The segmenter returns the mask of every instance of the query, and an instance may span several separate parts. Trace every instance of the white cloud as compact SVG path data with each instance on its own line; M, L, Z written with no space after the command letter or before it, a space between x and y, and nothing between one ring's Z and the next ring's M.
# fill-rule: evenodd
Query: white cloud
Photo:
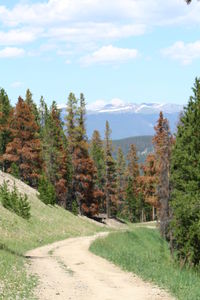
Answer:
M168 57L174 60L178 60L179 61L183 64L186 65L190 64L196 59L200 59L200 40L192 43L184 43L183 41L179 41L175 43L171 46L163 50L162 51L163 55Z
M19 81L14 81L16 82L11 83L11 87L15 89L15 88L19 88L24 85L23 84L23 83Z
M0 51L0 58L9 58L20 57L24 55L25 53L24 49L20 48L12 47L7 47L1 50Z
M35 40L41 32L41 31L42 30L29 28L30 29L15 29L7 31L0 31L0 45L8 46L24 44L25 43L29 43Z
M74 26L70 27L53 27L47 32L46 36L52 39L56 39L62 41L79 43L83 42L104 40L106 39L110 40L129 37L144 34L145 30L145 26L141 24L133 25L135 24L124 25L108 23L93 23L87 22L85 23L79 23Z
M160 22L164 22L168 23L173 22L183 22L185 21L200 22L199 18L200 4L196 1L188 8L183 0L170 0L166 1L160 0L149 1L145 0L83 0L49 0L49 1L33 3L19 3L9 10L5 5L0 7L0 19L5 25L14 26L21 24L46 24L59 23L68 21L73 22L82 21L86 20L92 22L106 22L109 20L113 20L113 22L125 21L130 23L130 20L137 24L143 22L150 24L157 24Z
M186 24L190 26L195 24L200 24L200 1L195 1L189 6L186 5L184 0L170 0L166 1L160 0L71 0L46 0L28 1L17 1L17 4L10 8L6 5L0 5L0 26L6 31L0 31L0 45L7 47L14 46L18 46L25 43L31 43L42 38L42 44L46 44L47 48L51 51L48 45L56 44L58 50L63 51L65 47L72 47L73 55L82 53L88 51L92 52L103 44L112 44L113 41L144 34L147 30L151 30L155 26L165 26L173 24ZM39 55L45 52L40 49L29 49L30 55Z
M99 49L91 54L81 58L81 63L84 65L89 65L95 63L105 64L109 63L108 64L112 63L117 64L128 61L129 60L134 59L138 56L138 52L136 49L120 48L112 46L113 45L107 45L109 46L104 46Z

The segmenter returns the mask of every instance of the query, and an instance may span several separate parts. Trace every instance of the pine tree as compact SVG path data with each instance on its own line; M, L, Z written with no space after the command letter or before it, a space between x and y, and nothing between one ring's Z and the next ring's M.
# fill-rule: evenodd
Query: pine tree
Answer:
M25 103L20 96L11 119L10 126L12 140L7 145L5 154L3 156L4 162L9 165L8 172L11 171L11 167L12 163L15 163L19 169L20 178L24 181L28 183L32 186L37 186L39 175L41 171L40 142L38 138L38 127L35 121L34 115L32 113L29 106Z
M9 99L4 89L0 89L0 167L4 172L6 169L6 165L3 159L3 154L5 153L7 144L10 140L10 136L11 134L9 126L11 115L12 110L11 107Z
M150 204L152 207L152 220L155 220L156 216L156 212L159 207L159 203L157 195L158 176L155 154L151 153L146 158L145 162L141 167L143 175L140 176L140 183L142 194L143 192L145 202Z
M141 207L139 191L139 186L138 182L139 178L139 168L138 161L137 152L136 148L134 144L131 144L127 157L127 163L128 163L127 167L127 171L128 185L126 191L126 199L125 206L124 210L126 215L130 221L134 221L135 222L140 220L141 216L143 213L143 208Z
M172 211L172 219L171 226L173 239L171 244L177 255L182 265L186 263L193 265L199 265L200 261L200 234L199 236L200 213L200 151L200 79L196 78L193 90L193 95L190 97L188 105L185 107L178 126L175 145L173 146L171 164L171 176L172 192L170 204Z
M46 104L43 96L41 96L40 100L40 104L38 112L39 113L39 117L41 130L44 128L46 123L49 116L49 112L48 109L47 104Z
M39 112L37 106L34 102L32 96L33 96L30 90L28 89L27 88L25 99L26 104L28 104L35 118L35 120L38 126L40 126Z
M72 156L72 152L73 154L77 141L77 132L76 121L78 112L78 108L77 106L78 102L74 94L72 93L70 93L68 98L67 107L66 125L67 127L67 135L69 147L69 151Z
M60 113L55 102L53 102L51 107L49 111L43 99L41 104L42 104L43 109L41 109L42 113L42 127L41 131L42 149L42 154L44 163L43 167L46 179L53 185L56 192L56 200L59 205L66 207L67 190L68 174L67 164L68 162L68 155L67 142L66 137L64 133L62 123L60 119Z
M159 210L160 230L161 234L164 238L168 239L169 227L169 201L170 193L169 178L170 162L170 158L172 143L172 136L170 132L168 121L167 119L163 117L163 113L161 112L156 126L155 127L155 135L153 139L154 146L157 163L158 176L158 180L157 195L160 209Z
M131 222L136 222L138 221L137 206L137 199L136 195L133 190L133 179L130 177L129 176L126 191L125 202L125 206L124 217L130 221Z
M116 165L114 160L112 156L112 143L110 138L111 132L111 130L108 121L106 121L105 140L105 155L106 175L105 174L106 182L105 186L106 202L106 210L107 218L109 218L116 215L117 211L116 186Z
M72 207L76 210L77 203L76 200L75 191L73 185L73 176L74 172L73 159L73 154L75 150L77 143L77 124L78 106L78 102L74 94L70 92L68 99L67 105L66 126L66 130L68 146L68 154L69 152L68 159L68 175L69 173L68 180L68 191L67 204L67 208L72 211Z
M77 123L77 127L73 129L75 129L76 134L75 136L74 151L72 155L73 173L72 181L73 183L73 191L74 191L80 214L84 214L88 216L92 216L98 213L99 200L102 194L95 186L95 181L96 171L93 160L89 156L87 139L85 127L85 101L84 96L82 93L80 96L80 106L78 110Z
M116 187L117 203L118 208L117 210L120 215L124 206L125 195L126 183L126 164L123 152L121 148L119 146L117 154L116 171L117 176L116 177Z
M99 189L103 191L105 187L105 158L104 154L103 143L101 139L99 131L95 130L94 130L91 141L90 150L91 156L94 162L95 166L97 170L97 178L96 183Z

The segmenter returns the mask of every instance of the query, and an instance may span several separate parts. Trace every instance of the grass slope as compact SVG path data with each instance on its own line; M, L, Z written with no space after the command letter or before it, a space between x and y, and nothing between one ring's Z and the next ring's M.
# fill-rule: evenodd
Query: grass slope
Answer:
M145 280L151 281L155 283L159 286L166 289L178 299L187 300L195 300L200 299L200 272L192 270L182 269L172 261L170 255L167 243L161 238L157 230L144 228L136 228L130 232L120 233L113 233L108 236L109 237L98 239L91 245L90 250L94 253L118 265L123 269L135 273Z
M32 189L20 181L16 180L16 184L19 190L28 194L31 205L31 219L27 221L8 211L0 205L0 299L34 299L32 295L32 289L36 282L36 278L29 276L26 272L25 264L28 260L24 257L24 253L28 250L56 241L70 237L85 235L90 235L105 229L73 215L60 207L52 207L44 205L36 196L36 191ZM3 179L9 180L9 185L12 185L14 180L11 176L0 172L0 185Z

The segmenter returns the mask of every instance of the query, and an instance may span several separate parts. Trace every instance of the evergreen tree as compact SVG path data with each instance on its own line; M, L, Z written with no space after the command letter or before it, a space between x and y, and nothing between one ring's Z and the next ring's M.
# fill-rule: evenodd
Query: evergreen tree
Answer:
M43 109L41 109L43 115L41 119L43 124L41 132L42 148L43 161L44 163L43 167L46 179L53 185L56 192L56 200L59 205L66 207L67 189L68 175L68 171L67 167L68 159L67 141L63 130L62 123L60 119L60 113L55 102L53 102L51 107L49 111L43 99L42 102Z
M169 228L168 229L169 223L169 199L170 195L169 176L170 162L170 158L172 143L172 136L170 132L168 121L167 119L163 117L163 113L161 112L156 126L155 127L155 135L153 139L154 146L157 163L158 178L157 195L159 203L159 209L160 231L162 236L167 239L168 238Z
M56 194L54 185L46 178L44 174L40 177L38 188L39 195L39 199L47 205L54 205L56 202Z
M200 158L200 85L200 79L196 78L193 90L193 95L190 97L188 105L185 107L179 123L176 138L176 142L173 147L171 163L171 174L172 192L170 204L172 211L172 218L171 227L173 240L171 241L171 245L177 254L181 264L188 263L191 265L199 265L200 261L200 232L199 228L200 220Z
M27 89L25 99L26 104L28 104L35 118L35 120L38 126L40 126L39 112L37 106L34 102L32 96L32 94L29 89Z
M41 150L40 145L40 141L38 137L38 127L35 121L34 115L32 113L29 106L25 103L20 96L11 119L10 126L12 140L7 145L5 154L3 156L4 162L6 162L9 166L8 172L11 172L11 167L12 163L16 164L19 170L20 178L32 186L37 186L39 175L41 171L41 159L40 154Z
M49 112L48 109L47 104L46 104L43 96L41 96L40 101L39 112L38 110L40 123L41 131L44 128L46 123L49 116Z
M5 153L7 144L10 140L10 134L11 134L9 126L10 119L11 115L11 111L12 111L9 99L4 89L0 89L0 167L4 172L6 169L6 165L3 159L3 154Z
M125 218L126 218L131 222L137 222L138 220L137 204L137 200L136 195L133 190L133 179L130 177L129 176L126 190L125 205L125 209L124 214Z
M123 152L121 148L119 146L117 154L116 171L117 176L116 177L116 188L117 204L118 208L117 210L119 215L120 215L124 206L125 195L126 183L126 164Z
M159 207L159 203L157 195L158 175L157 170L155 154L151 153L146 158L145 163L141 167L143 175L140 176L140 182L141 190L143 194L145 202L151 205L152 207L152 220L155 220L156 216L157 210Z
M67 115L66 117L67 135L69 147L69 151L72 156L72 152L73 154L77 141L77 131L76 122L78 111L78 106L77 108L78 102L74 94L72 93L70 93L68 98L67 107ZM80 111L79 112L80 114Z
M86 114L85 105L85 101L84 96L82 93L80 96L80 106L78 110L77 122L77 126L75 129L76 134L75 136L76 140L74 144L74 151L72 155L73 171L73 175L72 179L73 185L73 191L74 191L80 214L84 214L88 216L92 216L98 213L99 200L102 194L95 186L95 181L96 171L93 160L89 156L87 139L85 127L85 112Z
M105 174L106 182L105 186L106 202L106 210L107 218L109 218L112 216L116 215L117 211L116 186L116 165L114 160L112 156L112 143L110 138L111 132L110 126L108 121L106 121L105 140L105 155L106 175Z
M105 187L104 188L105 182L105 158L104 154L103 143L101 139L99 131L95 130L94 130L91 141L90 150L91 156L94 162L95 166L97 170L97 178L96 183L99 189L103 191Z
M127 157L127 163L128 161L127 169L128 185L126 191L126 199L124 211L129 220L135 222L140 220L141 216L143 213L143 208L141 207L139 191L139 186L138 182L139 178L139 169L137 153L136 147L133 143L130 147Z
M68 210L72 210L72 207L75 209L77 205L76 200L75 192L73 182L74 167L73 162L73 154L75 150L75 148L77 144L77 122L78 106L78 102L74 94L70 92L68 99L67 106L66 125L66 129L68 145L68 149L69 153L68 158L68 175L69 173L68 182L68 189L67 206Z

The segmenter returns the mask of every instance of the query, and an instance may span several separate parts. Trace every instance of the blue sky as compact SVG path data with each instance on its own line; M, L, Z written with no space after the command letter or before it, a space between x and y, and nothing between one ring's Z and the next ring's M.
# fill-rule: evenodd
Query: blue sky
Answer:
M65 103L70 90L78 95L83 91L89 104L100 100L106 103L118 99L125 102L167 102L181 104L186 103L191 93L191 89L195 77L200 75L200 2L194 0L188 7L183 0L87 0L11 1L0 1L0 86L5 88L13 103L15 103L19 95L24 96L26 89L30 88L34 96L34 100L38 102L42 94L50 105L52 99L60 103Z

